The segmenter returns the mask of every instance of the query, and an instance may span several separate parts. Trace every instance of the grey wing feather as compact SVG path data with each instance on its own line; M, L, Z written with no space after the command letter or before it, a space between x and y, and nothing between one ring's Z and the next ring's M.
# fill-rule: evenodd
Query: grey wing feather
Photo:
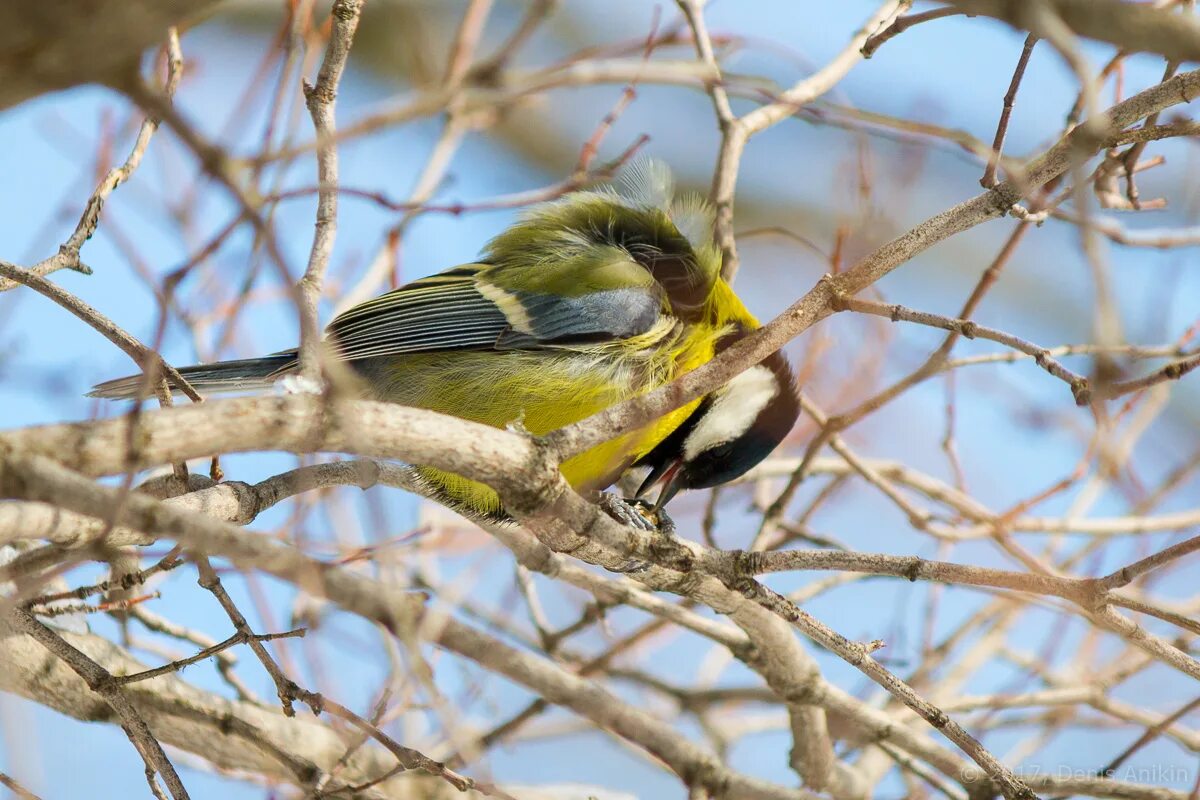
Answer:
M406 285L347 311L330 322L325 334L339 356L348 361L392 355L467 349L526 349L549 345L624 339L646 332L659 320L662 300L650 290L637 288L601 290L576 297L561 297L539 293L493 292L500 302L484 296L477 287L478 272L460 268Z
M534 342L566 344L573 342L589 342L625 339L645 333L658 321L661 311L661 300L652 292L639 288L603 290L576 297L561 297L518 293L516 297L529 317L533 334L513 330L496 343L500 349L527 347Z
M443 285L423 286L418 282L401 288L349 310L332 321L326 330L327 338L341 357L348 360L409 353L489 347L509 326L509 322L501 310L477 291L471 279Z
M662 310L660 291L647 286L604 289L569 297L542 293L505 291L491 284L490 299L481 293L477 285L489 265L468 264L422 279L349 309L331 322L325 332L338 357L350 361L394 355L467 349L482 350L530 349L626 339L647 332L659 321ZM280 376L294 370L298 357L294 350L265 357L180 368L181 374L201 392L237 391L267 387ZM140 374L96 385L90 396L117 398L135 398L143 386Z

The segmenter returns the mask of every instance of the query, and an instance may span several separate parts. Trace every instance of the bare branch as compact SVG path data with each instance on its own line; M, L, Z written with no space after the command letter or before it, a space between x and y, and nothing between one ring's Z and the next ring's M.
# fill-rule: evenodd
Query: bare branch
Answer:
M335 116L335 107L338 88L361 13L362 0L334 0L331 10L332 31L315 85L304 84L305 100L312 119L318 142L317 154L319 191L314 236L307 267L297 287L300 315L301 344L299 353L301 374L315 381L320 378L318 306L324 279L337 232L338 186L339 182Z
M1110 43L1128 52L1146 52L1157 53L1175 61L1200 61L1200 23L1192 17L1173 13L1167 9L1148 4L1122 2L1122 0L1046 0L1045 5L1077 35ZM946 0L963 12L997 18L1042 37L1047 35L1035 10L1038 3L1011 2L1007 0Z
M174 800L185 800L189 796L179 777L150 728L109 672L24 610L11 607L5 615L9 625L39 642L44 648L67 664L85 682L92 691L102 696L105 701L120 718L122 727L146 764L147 776L153 786L153 775L161 775Z

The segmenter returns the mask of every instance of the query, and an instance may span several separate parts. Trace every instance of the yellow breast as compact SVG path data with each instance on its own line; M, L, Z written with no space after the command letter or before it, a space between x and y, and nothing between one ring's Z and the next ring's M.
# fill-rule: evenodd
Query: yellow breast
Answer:
M564 347L555 352L457 353L413 357L423 361L422 366L410 362L403 371L406 386L394 386L389 393L394 401L430 408L499 427L518 420L530 432L539 436L586 418L621 401L653 390L712 359L718 340L736 326L755 329L759 325L724 281L717 281L704 322L686 327L667 317L641 336L621 341ZM700 402L699 398L638 429L601 444L564 462L560 468L571 486L582 493L602 489L612 484L630 465L650 451L685 421ZM444 471L421 467L417 471L453 506L484 517L503 517L503 507L497 494L487 486ZM428 390L422 389L419 375L430 375Z

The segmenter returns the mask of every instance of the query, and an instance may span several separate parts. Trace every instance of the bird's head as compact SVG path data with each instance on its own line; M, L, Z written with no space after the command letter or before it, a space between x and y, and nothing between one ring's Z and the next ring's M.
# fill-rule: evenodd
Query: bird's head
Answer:
M782 353L776 352L760 363L742 372L726 384L703 398L691 415L671 434L635 465L652 468L636 494L640 497L659 483L662 487L654 509L660 509L680 490L713 487L738 478L761 461L780 444L793 427L799 412L799 394L790 368Z
M677 194L669 169L663 163L647 159L634 162L623 172L620 184L572 192L555 201L539 204L528 209L519 221L488 243L482 256L484 263L511 266L551 265L583 260L598 264L630 259L645 268L659 285L672 315L686 322L695 322L704 315L720 272L721 255L712 238L713 210L697 193ZM563 291L578 291L580 287L563 287Z

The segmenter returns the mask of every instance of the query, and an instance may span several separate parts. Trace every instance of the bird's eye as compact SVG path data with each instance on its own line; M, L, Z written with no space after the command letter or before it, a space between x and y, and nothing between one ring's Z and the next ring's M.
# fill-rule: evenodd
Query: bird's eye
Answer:
M710 458L717 460L724 460L729 458L732 454L734 450L734 446L732 442L728 442L711 449L708 454Z

